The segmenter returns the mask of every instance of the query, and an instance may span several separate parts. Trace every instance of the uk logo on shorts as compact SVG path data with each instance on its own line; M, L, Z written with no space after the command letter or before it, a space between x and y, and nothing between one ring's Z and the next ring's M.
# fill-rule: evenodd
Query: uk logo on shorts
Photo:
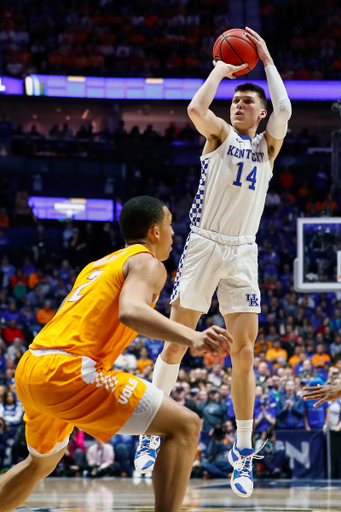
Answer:
M245 295L250 307L259 307L259 299L256 294L253 293L253 294L246 293Z

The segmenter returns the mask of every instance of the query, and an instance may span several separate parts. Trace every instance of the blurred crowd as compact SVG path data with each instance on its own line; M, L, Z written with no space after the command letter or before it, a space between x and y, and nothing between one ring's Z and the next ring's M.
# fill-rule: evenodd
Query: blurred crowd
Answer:
M119 120L114 127L95 131L91 122L79 124L77 128L73 130L66 121L61 125L55 123L49 127L32 123L28 129L24 129L22 124L14 125L8 116L2 115L0 122L0 156L51 157L81 159L83 160L87 158L99 161L122 161L122 153L126 154L125 161L129 160L129 154L132 146L141 153L143 150L152 164L156 157L154 149L156 140L160 150L166 151L189 147L198 148L198 156L205 139L196 131L190 122L180 124L172 121L164 128L158 131L151 122L143 126L137 124L128 129L123 119ZM288 155L299 156L308 154L309 148L329 148L331 143L330 133L310 133L307 127L303 127L300 131L294 133L290 128L284 141L282 153Z
M305 402L300 398L302 387L340 380L341 364L341 293L295 293L293 286L293 261L296 256L296 219L301 216L332 216L340 211L340 198L331 195L328 169L319 167L309 183L296 187L291 169L286 167L280 175L280 189L270 188L257 239L259 246L259 274L262 308L259 317L259 331L255 346L256 399L255 404L255 443L262 443L265 436L273 440L267 447L267 462L260 466L260 473L283 476L289 474L283 449L275 438L277 429L298 429L341 430L341 400L314 408L312 402ZM0 467L14 464L25 452L22 405L16 399L14 378L16 366L35 335L53 316L64 298L70 291L78 273L85 264L122 247L124 243L116 223L75 222L69 219L63 222L37 220L28 204L29 193L21 183L15 188L16 181L3 178L0 213ZM199 451L193 470L193 475L220 476L229 474L230 468L226 459L226 453L234 438L235 420L231 396L231 357L204 355L189 350L184 358L177 383L172 393L173 398L198 413L202 417L204 435L209 437L208 450L203 458ZM108 446L84 441L84 433L75 431L68 452L56 470L57 475L81 474L90 477L103 475L133 475L133 457L136 439L128 436L114 436ZM169 299L177 266L189 227L188 213L198 179L194 168L189 168L182 180L169 185L151 178L141 186L140 193L161 197L173 212L175 233L172 255L166 263L168 278L156 308L164 315L169 315ZM151 381L154 363L163 346L163 342L138 336L117 360L114 366ZM198 328L202 330L213 324L224 326L215 295L208 314L202 316ZM330 279L334 269L313 261L311 267L312 279L321 282ZM107 467L90 463L89 444L93 446L92 450L108 462ZM33 231L28 244L13 245L23 229Z
M109 0L77 0L71 3L61 0L52 3L34 0L3 0L1 4L0 43L0 74L20 77L35 73L65 75L159 77L206 77L211 70L212 50L216 38L224 31L233 28L233 13L229 12L229 0L175 0L169 3L156 0L131 1L119 3ZM283 77L289 79L340 79L341 68L340 51L340 30L341 15L338 0L329 0L322 4L316 0L283 1L271 2L263 0L256 5L262 35L266 40Z
M166 147L173 143L199 145L199 135L189 122L179 128L174 121L161 132L156 131L153 125L149 124L143 129L136 125L129 130L126 129L124 121L119 121L117 127L111 131L104 129L98 132L94 132L92 124L81 124L74 133L66 122L61 126L55 124L45 133L39 130L36 124L32 124L29 130L25 131L20 123L15 128L8 117L3 116L0 122L0 156L14 155L19 156L32 156L78 158L94 158L98 160L111 159L117 150L122 152L130 144L153 145L156 140Z

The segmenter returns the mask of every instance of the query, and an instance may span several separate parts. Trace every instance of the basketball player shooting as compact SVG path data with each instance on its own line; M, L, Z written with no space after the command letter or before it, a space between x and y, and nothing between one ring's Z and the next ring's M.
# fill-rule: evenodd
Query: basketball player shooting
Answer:
M230 110L231 125L214 114L209 107L223 78L235 78L234 73L244 69L248 65L235 66L219 61L214 63L214 68L208 78L193 98L188 108L189 116L198 130L206 139L201 159L201 176L197 193L190 212L191 228L179 265L171 300L171 319L194 329L201 315L209 310L212 296L217 288L220 311L224 317L226 326L234 341L231 347L232 373L232 397L237 425L237 441L227 456L234 469L231 479L232 490L238 495L245 498L251 496L253 489L252 460L259 457L252 447L252 435L255 394L255 380L253 366L254 343L258 332L258 314L260 310L260 294L258 283L257 245L255 241L275 160L280 150L287 131L287 123L291 116L291 106L285 87L272 59L265 42L255 31L246 28L247 36L256 44L258 55L264 65L273 107L273 111L268 121L266 131L257 135L256 131L261 120L267 116L265 94L263 89L251 83L236 86ZM175 344L166 343L155 365L153 383L168 395L177 380L180 363L187 348ZM142 437L135 458L135 468L141 472L150 471L153 467L159 440L153 437Z
M52 320L41 330L19 362L15 377L17 394L25 409L26 437L29 453L27 458L9 470L0 480L0 512L11 512L28 498L36 484L52 472L64 454L74 425L105 443L116 433L133 435L146 433L161 435L164 439L153 477L155 497L155 512L179 512L190 475L199 437L201 423L197 415L173 401L154 385L133 375L110 369L119 355L139 332L147 336L185 344L203 352L224 353L233 341L225 329L214 326L201 333L167 319L153 308L166 280L166 270L161 262L167 259L171 249L173 233L169 209L158 199L142 196L130 200L123 207L120 217L120 227L126 242L126 247L86 266L78 276L73 288Z

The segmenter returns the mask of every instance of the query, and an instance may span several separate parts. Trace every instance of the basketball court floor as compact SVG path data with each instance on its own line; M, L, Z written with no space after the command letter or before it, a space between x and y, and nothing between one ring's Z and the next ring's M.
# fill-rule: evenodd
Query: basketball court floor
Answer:
M255 489L251 498L247 499L238 498L232 491L226 480L191 480L187 492L182 512L228 512L236 510L246 512L324 512L341 510L341 481L284 480L260 481L255 483ZM153 495L151 479L124 479L120 478L94 479L71 478L73 479L49 478L39 484L34 492L24 505L15 510L23 512L132 512L153 512Z

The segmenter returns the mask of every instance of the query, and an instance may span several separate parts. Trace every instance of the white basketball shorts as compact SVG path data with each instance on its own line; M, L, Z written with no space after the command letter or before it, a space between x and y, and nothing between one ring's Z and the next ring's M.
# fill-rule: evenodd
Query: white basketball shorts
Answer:
M180 260L173 290L170 301L172 303L180 296L180 306L207 314L210 307L213 294L218 287L217 293L220 311L223 316L230 313L245 312L260 313L260 292L258 284L258 247L256 243L249 243L241 245L226 245L200 235L191 231L188 237Z

